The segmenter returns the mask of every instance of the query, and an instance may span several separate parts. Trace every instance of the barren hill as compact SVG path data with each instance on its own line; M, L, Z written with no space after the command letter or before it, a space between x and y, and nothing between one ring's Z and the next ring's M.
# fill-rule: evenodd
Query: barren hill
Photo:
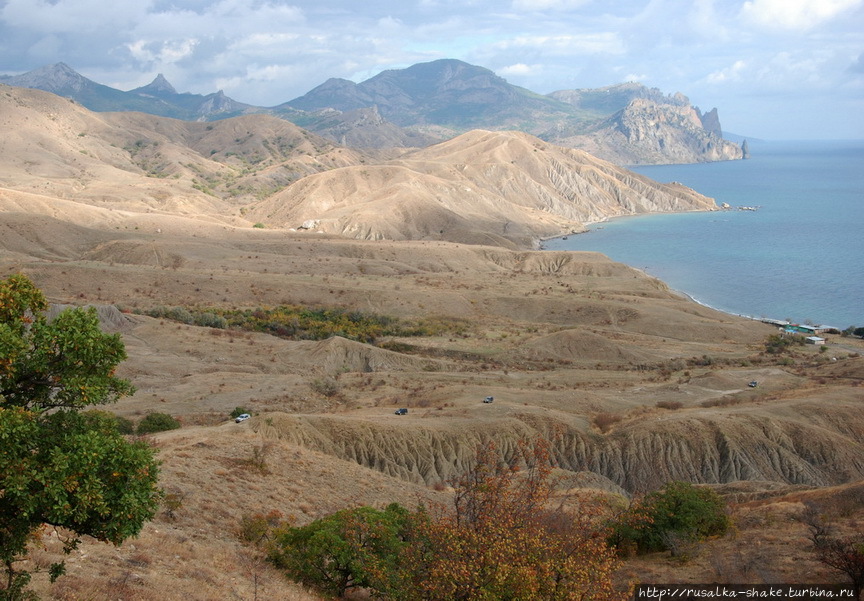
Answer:
M64 99L38 91L4 87L0 99L0 122L11 131L0 143L0 186L11 190L76 201L109 209L143 213L157 212L246 226L259 222L271 227L302 228L366 239L432 239L529 247L536 238L579 230L585 222L644 212L714 209L714 202L681 185L660 184L580 152L557 147L521 132L473 132L388 162L377 162L350 149L338 147L285 121L267 115L249 115L208 124L179 121L137 113L92 113Z
M358 162L360 155L354 151L338 147L283 120L265 115L242 117L210 124L175 120L137 113L94 113L66 99L36 90L0 86L0 122L5 134L0 141L2 168L0 187L78 201L117 210L184 214L240 224L239 208L310 173Z
M583 224L615 216L664 211L714 210L714 202L683 186L655 182L581 152L557 147L520 132L486 132L478 130L378 166L357 166L334 170L308 177L253 207L249 216L280 227L303 227L365 239L439 239L468 242L481 240L493 244L508 240L525 247L535 238L583 229Z

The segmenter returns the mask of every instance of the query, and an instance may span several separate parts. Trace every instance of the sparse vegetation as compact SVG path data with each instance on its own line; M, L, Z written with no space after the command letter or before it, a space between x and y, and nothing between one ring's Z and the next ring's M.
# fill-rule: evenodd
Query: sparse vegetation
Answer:
M235 309L168 307L160 306L144 311L146 315L178 321L183 323L223 329L228 327L251 331L263 332L289 339L321 340L334 336L338 336L362 342L373 343L382 336L419 337L423 336L462 335L471 327L467 321L441 317L427 317L414 321L402 320L382 315L336 308L312 308L295 305L281 305L273 308Z
M593 421L594 425L602 432L605 433L609 431L613 425L620 422L625 418L621 415L608 412L601 412L594 416Z
M806 341L803 336L795 334L787 334L783 335L775 334L768 337L765 343L765 352L769 354L781 354L796 346L804 346Z
M328 398L332 398L338 395L340 391L340 385L334 378L329 377L325 378L320 378L313 380L310 384L310 388L316 393Z

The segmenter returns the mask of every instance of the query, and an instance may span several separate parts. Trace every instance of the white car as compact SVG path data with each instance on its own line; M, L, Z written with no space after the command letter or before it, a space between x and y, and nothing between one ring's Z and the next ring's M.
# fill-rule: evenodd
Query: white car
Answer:
M245 413L240 415L235 418L235 423L239 423L243 421L248 420L251 416Z

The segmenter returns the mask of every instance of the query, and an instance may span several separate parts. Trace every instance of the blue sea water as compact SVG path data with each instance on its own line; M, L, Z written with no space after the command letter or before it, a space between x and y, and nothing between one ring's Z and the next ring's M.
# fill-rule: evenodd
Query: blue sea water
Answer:
M633 167L635 171L661 182L679 181L716 200L717 204L758 207L758 211L734 211L652 215L615 219L592 227L590 232L549 241L543 246L551 250L593 250L642 270L700 302L729 313L834 326L864 325L864 141L806 141L798 142L750 142L752 159L708 164Z

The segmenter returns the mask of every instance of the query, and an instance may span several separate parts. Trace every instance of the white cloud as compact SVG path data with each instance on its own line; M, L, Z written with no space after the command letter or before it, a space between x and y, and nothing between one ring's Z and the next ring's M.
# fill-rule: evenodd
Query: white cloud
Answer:
M519 49L524 50L534 50L543 55L563 55L622 54L626 46L616 33L612 32L603 33L548 35L523 35L499 42L493 45L496 49L503 50Z
M645 74L639 74L631 73L624 76L623 80L626 82L640 82L645 81L649 77Z
M128 50L132 56L143 63L157 63L161 65L169 64L178 62L192 55L196 46L199 44L199 39L194 39L172 40L168 40L161 42L153 42L149 43L143 40L138 40L127 45Z
M712 73L707 76L707 82L715 84L720 84L732 81L739 81L747 67L747 62L743 60L739 60L730 66Z
M862 5L862 0L749 0L743 4L740 14L743 19L748 22L773 28L778 28L792 30L807 30L831 20L845 12Z
M553 10L551 11L571 10L579 8L591 0L513 0L511 5L514 10L521 11L527 11L531 12Z
M503 77L512 76L528 76L533 74L542 69L537 65L530 66L523 63L517 63L496 70L497 74Z
M114 0L108 3L101 0L7 0L0 10L0 20L9 26L22 28L43 33L70 33L77 34L104 33L107 27L109 32L131 28L134 23L145 18L151 4L150 0Z

